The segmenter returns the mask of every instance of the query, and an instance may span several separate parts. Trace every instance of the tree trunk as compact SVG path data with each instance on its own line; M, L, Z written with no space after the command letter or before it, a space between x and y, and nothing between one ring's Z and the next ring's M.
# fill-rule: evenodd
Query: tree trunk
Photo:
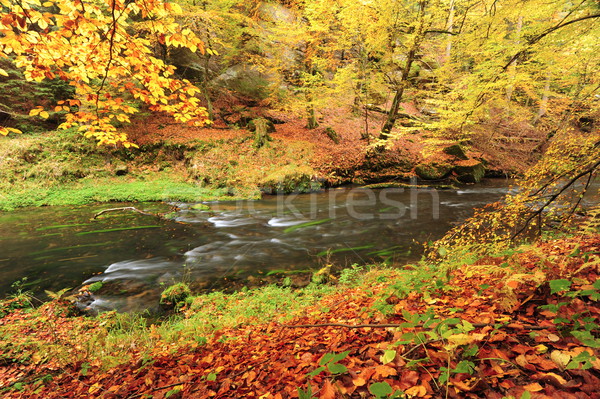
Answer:
M547 74L543 94L540 103L537 115L534 118L532 122L533 125L537 124L537 123L541 118L541 117L545 115L547 111L547 105L549 96L550 86L550 74Z
M515 59L510 66L511 84L507 87L506 92L506 100L510 103L514 89L514 81L516 78L516 68L519 62ZM523 16L520 15L518 18L516 30L516 37L517 39L515 43L516 47L518 48L521 42L520 38L522 29L523 21Z
M396 89L390 110L387 118L382 127L379 138L383 140L389 139L391 130L392 130L398 117L398 113L405 89L409 82L409 77L411 68L417 53L420 48L420 43L424 35L424 18L427 1L420 2L419 20L414 39L406 58L406 63L402 72L400 82L397 84Z
M455 0L451 0L449 14L446 29L449 32L453 32L453 26L455 10ZM445 57L444 62L446 63L450 61L452 46L452 34L448 35L448 36L445 54Z
M402 71L401 80L395 92L391 107L387 118L381 130L379 138L386 141L388 139L398 117L400 106L405 88L408 83L408 81L410 70L415 58L416 51L419 45L417 39L416 40L408 54L404 70Z
M306 94L307 104L308 102L307 109L308 114L307 121L307 128L312 130L313 129L317 128L319 125L317 120L315 111L314 106L312 102L313 98L310 94Z
M263 118L258 118L252 120L255 130L255 136L254 145L253 145L255 149L259 149L264 146L267 146L269 141L273 140L272 139L269 134L269 121Z

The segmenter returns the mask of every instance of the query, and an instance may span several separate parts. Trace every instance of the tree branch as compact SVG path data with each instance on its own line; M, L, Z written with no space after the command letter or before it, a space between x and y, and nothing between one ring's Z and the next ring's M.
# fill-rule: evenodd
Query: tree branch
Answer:
M146 212L138 209L134 207L119 207L121 208L116 208L106 209L99 212L94 215L92 219L93 220L102 215L109 212L122 211L132 211L143 215L152 216L159 218L163 218L162 217L156 214Z
M459 34L459 32L455 32L444 30L428 30L424 32L424 34L433 33L437 33L453 35L455 36Z
M511 238L513 239L525 231L528 226L535 217L541 217L544 210L551 204L570 187L581 178L587 175L591 175L600 165L600 161L597 162L585 170L581 172L569 180L559 191L551 195L547 201L538 209L532 213L528 219L525 222L522 228L517 231Z
M569 21L568 22L560 23L533 37L527 40L527 43L524 49L521 50L512 56L510 60L502 67L503 72L518 58L526 52L528 48L535 44L548 35L553 32L564 27L584 20L596 18L600 18L600 14L592 14Z
M394 323L386 324L358 324L356 325L340 323L321 323L319 324L288 325L281 326L284 328L305 328L328 327L338 327L354 329L359 328L395 328L404 327L406 323L402 323L398 324ZM550 328L548 327L533 325L528 325L512 323L502 327L513 329L536 330L544 330ZM473 327L480 328L490 326L495 328L496 324L482 323L472 323ZM424 327L420 324L412 327Z

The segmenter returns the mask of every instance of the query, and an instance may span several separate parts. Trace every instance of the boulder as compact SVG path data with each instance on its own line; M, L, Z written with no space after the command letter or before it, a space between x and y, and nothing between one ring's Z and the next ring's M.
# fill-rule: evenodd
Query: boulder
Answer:
M445 163L432 162L430 163L421 163L415 167L415 172L420 179L427 180L437 180L442 179L447 176L452 170L452 166Z
M470 159L472 160L462 161L458 162L453 171L454 171L457 176L456 178L459 182L466 183L479 183L485 174L485 168L483 164L479 161Z
M115 166L114 172L116 176L122 176L126 175L129 171L128 165L122 164L120 165Z
M444 153L455 157L462 160L467 160L468 158L463 148L458 144L454 144L452 145L447 147L442 150Z

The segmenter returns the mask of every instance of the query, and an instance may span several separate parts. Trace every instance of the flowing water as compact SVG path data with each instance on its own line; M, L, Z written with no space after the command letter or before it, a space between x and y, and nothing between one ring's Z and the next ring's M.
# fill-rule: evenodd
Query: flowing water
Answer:
M481 184L453 190L409 189L396 188L375 190L353 187L339 188L311 194L266 197L258 201L207 203L209 210L190 204L136 204L138 208L153 212L168 213L174 205L178 208L169 220L127 212L111 212L91 220L99 210L128 204L26 209L0 214L0 296L12 292L11 284L19 280L36 293L100 281L104 284L91 306L97 309L139 310L158 307L158 294L163 286L184 280L201 289L222 288L227 281L248 282L270 274L316 269L328 263L345 266L386 260L399 263L418 259L422 242L439 238L449 229L472 214L473 209L498 200L508 191L509 182L505 180L489 180Z

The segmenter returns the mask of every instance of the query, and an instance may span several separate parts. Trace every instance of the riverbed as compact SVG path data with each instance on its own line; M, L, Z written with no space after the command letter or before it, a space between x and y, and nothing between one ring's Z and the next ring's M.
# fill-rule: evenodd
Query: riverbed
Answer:
M501 199L509 189L510 181L493 179L477 185L445 190L427 188L413 189L400 188L376 189L345 187L309 194L266 196L262 200L191 204L187 203L101 204L76 207L53 207L26 209L0 214L0 296L14 291L14 282L40 296L44 290L55 291L101 281L103 286L90 305L96 310L115 309L126 311L157 308L159 291L164 287L183 280L199 290L223 289L230 282L241 284L274 275L283 276L313 270L331 264L341 267L381 262L400 265L420 258L422 243L439 238L452 227L472 215L474 209ZM96 213L109 208L131 205L162 217L126 212L108 212L93 220Z

